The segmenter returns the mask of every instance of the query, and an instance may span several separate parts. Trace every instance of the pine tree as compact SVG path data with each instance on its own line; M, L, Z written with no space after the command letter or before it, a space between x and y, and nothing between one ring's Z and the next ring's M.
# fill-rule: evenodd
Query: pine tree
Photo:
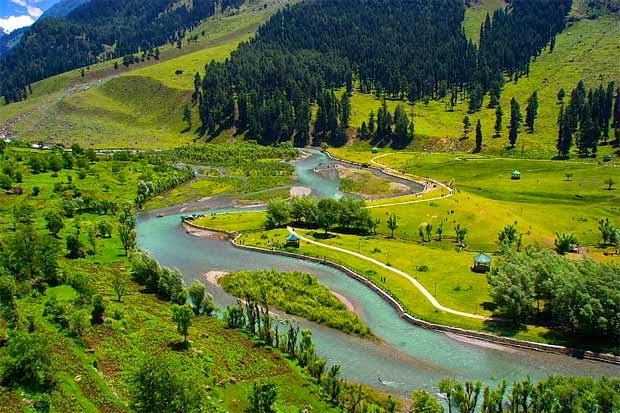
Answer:
M342 127L346 129L350 126L351 112L351 102L349 93L345 92L342 97L340 103L340 123Z
M511 100L511 115L509 131L509 139L510 145L513 149L515 147L519 132L519 130L522 120L522 116L520 110L520 106L514 97Z
M495 133L495 137L500 137L501 135L502 129L502 125L503 111L501 105L497 106L495 113L496 115L495 127L494 125Z
M483 139L481 122L482 121L478 120L476 126L476 145L475 152L480 152L482 149L482 145Z
M564 97L565 99L566 94L565 90L562 88L558 91L557 98L559 103L563 103Z
M526 118L525 122L528 128L530 133L534 133L534 128L535 120L537 116L538 106L538 98L537 93L535 90L528 100L528 104L526 108Z
M612 126L613 127L615 131L616 141L620 140L620 87L616 89L616 93L613 111L613 115Z
M482 87L477 81L470 93L470 99L469 112L472 113L479 111L482 106L484 94Z
M398 148L402 148L406 147L409 143L409 135L408 130L409 124L409 120L404 107L402 104L398 104L395 110L394 117L394 125L395 123L393 138L393 143L394 147Z
M579 139L578 146L580 155L587 156L592 152L593 154L597 152L598 137L596 128L593 121L591 107L589 102L586 102L583 109L578 135Z
M369 133L370 135L374 134L375 130L375 116L374 111L371 110L370 114L369 115L368 127Z
M192 119L191 112L189 108L189 105L186 104L184 107L183 112L183 121L186 122L187 126L187 130L191 130L192 128Z
M558 151L558 156L565 159L569 159L570 151L572 144L572 135L570 127L569 121L566 116L563 105L559 111L558 120L558 136L557 143L556 147Z
M463 136L466 140L471 130L471 123L469 117L466 115L463 119Z

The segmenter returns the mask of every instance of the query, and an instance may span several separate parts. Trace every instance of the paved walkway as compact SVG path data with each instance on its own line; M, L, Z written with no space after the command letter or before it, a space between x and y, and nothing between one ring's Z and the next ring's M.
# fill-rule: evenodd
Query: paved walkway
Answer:
M421 284L412 276L402 271L387 265L377 260L359 253L354 252L346 249L314 241L296 233L297 236L302 240L308 243L347 254L370 262L407 279L410 282L421 292L434 307L444 312L464 317L483 320L488 320L492 318L476 314L468 313L452 309L441 305L433 295ZM291 227L286 227L290 233L295 233L294 229Z

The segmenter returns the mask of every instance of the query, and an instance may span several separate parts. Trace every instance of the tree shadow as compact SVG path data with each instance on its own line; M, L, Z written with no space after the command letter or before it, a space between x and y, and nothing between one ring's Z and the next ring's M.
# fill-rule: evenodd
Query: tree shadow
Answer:
M179 352L188 350L191 346L189 342L190 341L172 341L167 344L167 347L173 351Z
M336 238L336 235L330 233L318 232L314 232L311 234L313 238L318 239L325 240L329 239Z

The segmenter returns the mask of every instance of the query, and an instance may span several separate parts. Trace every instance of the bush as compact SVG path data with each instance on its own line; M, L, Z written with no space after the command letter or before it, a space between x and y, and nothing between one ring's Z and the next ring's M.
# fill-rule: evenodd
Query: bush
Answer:
M194 375L193 371L182 367L169 358L161 356L154 356L142 360L137 369L131 373L130 380L132 401L131 406L133 410L140 413L163 412L189 412L212 411L208 409L204 409L203 402L206 396L203 387L199 385L200 378Z
M103 302L103 298L100 294L96 294L93 298L93 308L91 314L91 324L95 325L98 324L102 324L104 320L105 307Z
M18 332L9 338L7 349L7 355L3 359L0 365L3 382L9 386L22 385L29 388L37 390L45 390L53 387L54 383L51 354L52 354L47 337L38 333L29 334Z

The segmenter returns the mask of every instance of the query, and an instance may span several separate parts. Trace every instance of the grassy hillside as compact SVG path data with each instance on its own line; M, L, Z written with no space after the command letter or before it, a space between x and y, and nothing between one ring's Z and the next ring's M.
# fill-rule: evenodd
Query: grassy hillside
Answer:
M33 94L28 100L0 108L0 122L22 140L69 144L78 142L88 147L122 147L155 148L170 147L190 141L195 137L192 133L181 133L187 128L180 118L183 105L190 103L195 72L204 71L204 65L211 60L223 60L243 41L248 39L267 18L286 2L277 2L267 0L243 6L235 15L214 17L207 20L193 31L187 34L186 39L197 37L196 41L184 42L182 49L168 45L161 48L161 58L158 62L153 59L125 68L121 63L116 71L112 60L86 69L84 78L79 70L71 71L33 84Z
M554 53L544 52L537 60L532 62L530 76L515 82L507 83L502 91L501 104L504 111L504 131L500 138L492 138L495 119L495 109L485 109L469 116L473 126L479 118L482 123L484 140L483 151L507 155L512 152L507 150L510 101L514 96L518 101L524 114L527 99L534 91L538 91L539 107L535 133L521 132L517 144L518 149L513 152L520 155L522 147L526 157L549 158L555 154L556 124L559 107L556 94L562 87L569 93L581 79L585 79L587 87L596 87L600 84L614 81L620 84L620 66L610 63L617 53L620 34L620 17L608 17L592 20L584 19L574 23L558 36ZM431 101L427 106L420 102L413 107L417 138L413 145L414 149L449 150L472 150L475 145L473 132L468 140L460 140L462 133L462 121L468 110L468 102L465 98L458 104L454 112L448 112L445 102ZM371 110L378 111L381 101L369 95L356 94L353 98L353 126L359 127ZM398 102L392 101L388 105L393 109Z
M480 34L480 26L485 20L487 14L492 16L493 12L499 8L502 8L506 6L505 0L480 0L471 4L471 7L467 8L463 24L463 28L467 37L473 40L476 44L479 42Z

